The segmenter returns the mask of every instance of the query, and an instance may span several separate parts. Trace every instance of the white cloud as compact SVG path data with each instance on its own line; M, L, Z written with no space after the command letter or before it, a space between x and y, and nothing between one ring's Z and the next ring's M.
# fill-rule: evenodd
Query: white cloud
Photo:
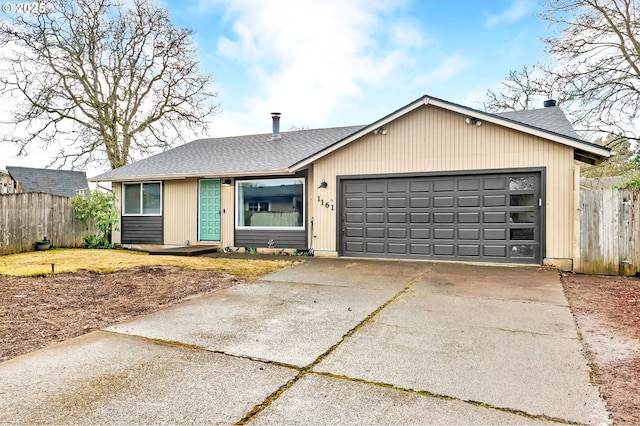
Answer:
M418 23L394 18L402 1L340 0L317 1L313 0L273 0L262 2L250 0L230 0L225 16L233 32L217 40L217 54L241 63L247 69L258 88L243 101L243 113L225 112L228 117L218 120L216 133L225 132L225 128L244 128L243 123L253 122L266 125L254 130L260 132L269 129L269 111L283 112L283 131L293 124L315 127L325 125L324 121L339 105L362 97L366 89L384 84L404 64L414 62L409 51L430 41L421 34Z
M515 0L510 8L498 15L492 15L487 18L486 23L487 26L494 26L503 23L510 23L518 21L526 16L533 11L536 5L535 0Z
M421 86L446 81L461 73L465 72L470 67L471 63L467 56L460 53L456 53L443 59L436 68L426 74L418 76L413 82L413 86Z

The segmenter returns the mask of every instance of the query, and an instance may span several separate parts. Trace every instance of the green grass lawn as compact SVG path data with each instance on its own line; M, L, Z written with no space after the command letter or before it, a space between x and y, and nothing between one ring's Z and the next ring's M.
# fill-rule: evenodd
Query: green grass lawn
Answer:
M122 250L77 249L53 249L48 251L30 252L4 256L0 256L0 274L15 276L34 276L51 274L53 263L55 273L71 272L82 270L105 274L114 272L118 270L140 266L173 266L196 270L206 270L223 271L246 280L252 280L273 272L290 267L300 261L276 259L272 260L251 260L159 255L151 256L145 253Z

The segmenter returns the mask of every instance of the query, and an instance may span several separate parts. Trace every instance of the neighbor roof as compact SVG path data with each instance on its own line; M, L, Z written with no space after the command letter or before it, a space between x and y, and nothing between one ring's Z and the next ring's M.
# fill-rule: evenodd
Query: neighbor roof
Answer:
M20 184L23 193L33 193L38 192L69 197L75 197L78 190L88 189L88 184L85 171L76 171L52 169L46 169L6 166L8 172L12 179Z
M301 169L314 161L371 132L375 129L421 106L432 105L555 141L573 147L576 159L589 162L598 162L610 155L610 149L581 140L562 111L558 107L494 114L484 112L436 98L424 96L369 125L282 132L281 139L271 141L271 134L263 134L220 138L200 139L94 177L90 181L116 181L198 177L225 177L291 173Z

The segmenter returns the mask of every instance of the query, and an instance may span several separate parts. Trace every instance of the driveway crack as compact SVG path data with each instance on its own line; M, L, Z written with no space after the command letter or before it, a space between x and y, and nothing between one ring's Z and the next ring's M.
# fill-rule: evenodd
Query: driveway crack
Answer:
M286 383L281 386L268 396L265 400L258 404L236 423L236 425L244 425L248 423L280 397L284 392L309 373L316 366L337 349L343 342L368 323L384 309L410 290L413 286L424 278L431 270L430 268L414 277L408 284L380 306L374 310L355 326L348 331L333 345L308 365L298 370L298 374Z

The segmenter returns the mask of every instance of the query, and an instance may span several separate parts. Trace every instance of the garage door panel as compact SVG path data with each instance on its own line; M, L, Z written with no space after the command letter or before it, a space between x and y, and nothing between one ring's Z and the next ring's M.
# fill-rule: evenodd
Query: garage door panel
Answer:
M483 249L483 253L485 257L491 257L506 258L507 252L507 246L505 245L484 245Z
M405 197L389 197L388 200L388 207L391 208L406 208L407 206L407 198Z
M455 246L452 244L434 244L433 247L433 251L434 255L445 256L453 256L455 252Z
M347 194L355 193L356 194L362 194L364 191L364 183L362 182L348 182L344 184L344 192Z
M430 237L430 229L428 228L411 228L410 231L410 238L413 239L429 239Z
M407 221L407 213L405 212L389 212L387 215L387 219L388 223L406 223Z
M463 178L458 180L458 191L476 191L480 189L480 180L479 178L469 179Z
M390 228L389 227L387 237L393 239L406 239L407 237L408 231L407 233L407 228Z
M408 254L407 249L407 244L405 243L389 243L387 246L387 250L389 253L396 254Z
M480 245L474 245L462 244L458 246L458 255L461 256L471 256L476 257L480 256Z
M347 197L345 201L345 207L348 208L362 208L364 205L364 198L360 197Z
M345 235L348 237L363 237L364 235L364 228L362 227L357 227L347 226L345 230Z
M363 254L364 252L364 242L360 241L347 241L346 244L346 250L351 253L358 253Z
M510 249L510 257L516 259L534 258L535 254L536 245L521 244L519 245L512 245Z
M484 207L500 207L507 206L507 198L506 194L498 194L496 195L484 195L483 198L483 203Z
M456 186L456 182L453 178L448 180L435 180L433 184L433 191L436 192L447 192L454 191Z
M480 207L480 197L476 195L477 196L459 196L458 199L458 207Z
M541 208L539 204L541 173L511 171L482 175L399 177L392 176L344 180L340 183L342 201L339 219L342 225L340 248L341 255L380 257L384 256L433 259L485 260L503 262L540 263L542 256Z
M488 177L483 179L483 189L491 191L492 190L505 190L508 188L507 183L507 177Z
M455 215L453 212L435 212L433 215L433 219L434 223L454 223Z
M369 208L385 208L384 203L385 199L381 197L368 197L366 200L366 207Z
M483 211L483 222L486 223L506 223L506 212L502 211L498 212L485 211L484 213Z
M363 223L364 221L364 214L361 212L347 212L345 216L345 219L346 223Z
M430 244L425 244L413 243L411 244L410 245L410 254L417 255L430 255Z
M453 228L439 228L433 230L434 239L443 239L452 240L454 239L455 231Z
M510 228L509 231L511 241L528 240L532 241L535 240L534 229L532 228Z
M461 240L479 240L480 238L480 229L475 228L473 229L458 229L458 239Z
M382 193L386 193L386 186L387 188L386 182L367 182L366 185L366 193L369 194Z
M458 223L474 223L479 224L480 222L480 213L479 211L476 211L472 212L459 212L457 213L458 217Z
M366 246L367 252L372 253L385 253L385 244L386 243L382 242L366 241Z
M411 196L410 201L410 207L413 208L429 208L430 206L430 199L429 197L425 197Z
M405 181L394 181L392 182L388 182L387 187L387 192L392 193L406 193L407 189L407 182Z
M430 221L430 213L426 212L411 212L410 215L410 223L429 223Z
M455 200L453 196L436 196L434 197L433 198L433 207L436 208L449 208L454 207L454 200Z
M417 179L419 180L414 180L410 181L409 188L410 193L418 193L431 192L432 190L432 181L428 180Z
M366 234L367 238L384 238L385 234L385 228L383 227L368 227L366 230Z
M505 240L506 242L507 230L504 228L500 229L484 229L484 239L487 240Z
M366 215L366 222L369 223L384 223L385 221L385 216L384 212L367 212Z

